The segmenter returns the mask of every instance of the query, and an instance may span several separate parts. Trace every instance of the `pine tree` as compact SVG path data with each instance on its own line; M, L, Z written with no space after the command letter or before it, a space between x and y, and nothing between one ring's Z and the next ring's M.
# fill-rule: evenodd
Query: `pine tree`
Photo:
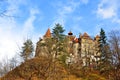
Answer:
M63 34L65 30L63 29L62 24L61 26L58 22L57 25L56 23L52 33L54 38L59 39L57 40L61 40L64 39L65 35Z
M108 43L107 42L107 38L104 30L102 29L101 28L100 34L99 45L100 59L99 69L101 73L107 73L105 72L109 71L110 67L110 57L111 57Z
M54 44L55 43L54 51L55 49L55 57L59 56L57 55L62 56L66 56L67 50L67 46L66 48L67 44L66 39L64 33L65 30L63 29L62 25L61 25L59 23L55 24L55 28L54 26L52 33L53 37L55 40Z
M106 49L104 49L107 44L106 39L107 41L106 37L105 32L101 27L100 35L99 44L99 50L101 53L101 59L104 60L105 58L105 53L106 55L105 50Z
M22 53L20 55L24 60L25 61L30 58L33 54L34 49L32 41L29 39L28 39L23 43L22 50L20 53Z

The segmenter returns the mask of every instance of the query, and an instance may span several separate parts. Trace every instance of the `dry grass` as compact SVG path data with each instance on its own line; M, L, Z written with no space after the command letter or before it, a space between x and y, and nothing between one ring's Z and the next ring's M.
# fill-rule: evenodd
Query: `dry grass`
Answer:
M43 57L36 58L38 57L34 58L23 63L19 66L15 68L15 69L11 71L3 77L0 80L106 80L97 73L95 72L87 72L87 74L84 74L84 71L79 69L74 68L68 69L61 64L60 61L57 60L53 60L49 58Z

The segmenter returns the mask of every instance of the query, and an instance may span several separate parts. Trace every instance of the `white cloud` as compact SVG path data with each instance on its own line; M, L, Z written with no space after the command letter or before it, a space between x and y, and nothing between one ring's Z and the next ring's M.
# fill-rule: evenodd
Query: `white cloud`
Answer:
M60 10L59 8L59 12L65 13L62 15L66 15L66 17L68 13L69 14L73 13L80 4L80 0L79 2L72 1L68 1L65 5L61 5Z
M119 14L120 16L119 11L120 7L119 2L119 0L110 0L112 1L106 0L101 0L101 1L98 5L98 7L96 13L99 18L104 19L109 19L113 22L119 23L120 24Z
M55 4L58 4L55 6L57 9L57 13L58 13L56 17L55 16L55 20L52 24L51 27L53 28L55 24L56 23L60 23L63 27L66 26L67 28L66 24L68 20L69 21L68 19L72 19L70 20L73 21L68 30L72 29L74 31L79 33L75 34L77 35L80 33L78 32L83 32L83 30L79 28L80 26L80 22L83 18L81 16L77 15L73 15L81 5L86 4L84 5L88 4L89 0L67 0L66 3L59 2Z
M53 22L51 26L52 26L56 23L59 23L64 26L66 22L68 17L73 13L80 4L81 1L68 0L66 3L58 2L56 6L55 7L57 6L57 13L58 13L55 18L55 22L54 20Z
M65 13L69 13L73 12L73 10L71 6L64 6L63 9L65 12Z
M98 3L97 16L103 18L103 19L107 19L115 17L117 14L117 10L118 6L117 5L117 0L110 0L112 1L106 0L102 0L100 3L99 5Z
M1 37L0 42L0 61L2 58L6 58L7 55L9 59L10 58L16 53L18 47L17 44L17 40L19 42L20 41L20 37L21 37L19 33L19 28L18 31L14 32L15 29L16 31L17 26L18 28L17 22L16 22L14 17L10 17L18 13L19 12L19 8L18 10L20 4L19 1L21 0L15 1L17 0L8 0L7 4L8 2L7 10L8 10L5 14L8 16L2 17L0 19L0 39Z
M10 57L13 56L17 47L16 42L17 36L18 35L14 33L13 30L16 26L16 23L12 20L11 22L11 20L7 18L2 18L4 19L0 19L1 24L0 25L0 39L1 37L0 42L0 59L2 59L2 57L6 56Z
M34 29L34 24L33 24L36 18L36 14L40 13L39 12L39 10L37 9L31 9L30 12L30 16L29 17L25 22L23 26L23 34L26 35L30 34Z
M0 42L0 60L2 60L2 58L6 58L7 55L9 59L10 58L14 56L19 49L19 48L22 44L23 42L23 38L29 34L30 32L31 34L29 35L31 36L30 39L33 35L33 40L34 44L36 40L37 40L38 36L31 33L35 33L34 32L34 22L36 19L36 14L39 14L39 10L36 8L31 8L30 10L30 14L27 15L29 15L26 20L25 20L23 24L19 24L19 21L16 20L15 17L4 17L0 18L0 39L1 37ZM6 13L11 16L12 15L14 15L19 14L20 10L19 8L21 4L24 4L20 2L23 0L17 0L17 1L15 0L11 1L13 0L8 0L8 6L9 4L8 8L7 6L8 10L15 9L15 11L11 11Z
M14 30L17 26L15 19L12 17L11 16L15 15L18 11L18 6L17 2L19 2L19 0L15 2L15 0L8 0L7 3L8 3L7 10L9 10L5 13L7 16L8 17L4 16L6 17L0 17L0 39L1 37L0 42L0 61L2 58L6 58L6 56L10 58L16 53L17 46L16 42L18 42L15 40L18 40L19 42L18 35L19 34L17 30L17 33L12 32L14 31ZM2 9L4 9L3 7Z
M20 12L20 6L21 4L25 4L26 2L27 1L17 0L7 0L6 2L8 3L7 7L6 11L7 9L6 15L9 16L13 16L18 17L18 15Z
M115 16L116 14L113 8L112 7L108 7L110 8L104 9L98 8L98 10L97 14L104 19L111 18Z

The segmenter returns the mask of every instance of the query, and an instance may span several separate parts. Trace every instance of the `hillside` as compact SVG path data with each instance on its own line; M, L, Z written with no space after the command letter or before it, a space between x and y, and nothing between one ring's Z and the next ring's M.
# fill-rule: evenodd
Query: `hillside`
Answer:
M50 59L42 58L36 58L29 60L23 63L19 66L17 67L12 71L11 71L0 80L43 80L53 78L54 76L58 77L59 74L61 77L65 77L66 73L67 74L64 68L62 67L61 66L58 62L55 62L53 66L53 64Z
M82 75L81 77L77 75L80 75L80 71L76 70L78 71L74 70L74 72L72 68L71 71L69 70L64 66L62 66L64 65L59 62L61 61L54 60L56 61L52 61L52 59L44 58L46 57L42 57L40 58L34 58L27 61L23 63L19 66L15 68L15 69L11 71L3 77L0 80L69 80L67 79L72 80L94 80L92 79L96 80L105 80L105 79L96 74L95 74L88 75L87 74L86 79L83 79ZM89 79L90 77L91 79Z

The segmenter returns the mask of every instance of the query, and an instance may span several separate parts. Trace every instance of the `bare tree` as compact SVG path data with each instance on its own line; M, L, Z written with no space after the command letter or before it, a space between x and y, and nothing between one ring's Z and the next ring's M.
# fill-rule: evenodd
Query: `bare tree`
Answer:
M10 70L10 65L9 60L10 59L6 58L1 61L3 62L0 62L0 76L2 76L9 72Z
M10 66L10 70L12 70L16 67L18 62L16 58L17 57L13 57L10 61L10 65L8 66Z
M21 57L16 55L10 59L6 58L5 57L2 61L1 59L0 66L0 77L5 75L6 74L10 71L17 67L19 64L20 66L21 61L19 61L18 57Z
M0 0L0 17L6 16L6 15L7 10L6 9L1 7L1 5L2 5L8 0Z
M110 47L112 55L112 61L114 72L114 74L115 80L120 80L120 31L114 30L113 32L112 30L109 34L109 39Z
M14 11L16 9L8 9L7 7L3 7L7 5L5 4L8 4L8 0L0 0L0 17L1 17L14 18L12 17L17 18L18 18L18 16L9 14L7 13Z

